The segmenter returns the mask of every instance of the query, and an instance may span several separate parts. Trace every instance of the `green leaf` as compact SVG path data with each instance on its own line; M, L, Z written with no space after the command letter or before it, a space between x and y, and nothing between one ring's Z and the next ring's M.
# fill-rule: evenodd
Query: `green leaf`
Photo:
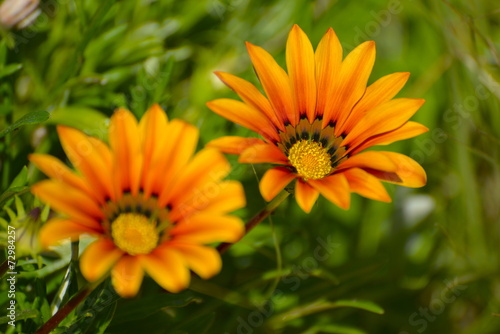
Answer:
M95 289L75 311L72 317L68 318L62 324L63 327L68 327L65 331L74 334L83 333L89 333L102 334L106 329L112 320L116 307L116 303L120 298L114 291L108 280Z
M50 307L47 299L46 292L46 286L45 281L37 278L34 283L34 285L36 292L35 299L33 303L33 308L40 311L40 315L41 317L42 323L48 320L51 316Z
M9 75L14 73L22 68L22 64L10 64L2 68L0 68L0 78L2 78Z
M324 333L347 334L366 334L366 332L359 329L353 327L333 324L329 324L327 325L321 325L315 326L301 333L302 334L309 334Z
M24 125L29 125L42 123L50 118L50 114L48 112L44 111L38 111L36 112L32 112L25 115L8 127L0 132L0 138Z
M52 124L58 124L76 128L84 132L89 135L103 139L107 138L108 118L103 114L95 109L78 106L68 106L55 109L51 114L51 119L49 122Z
M27 186L22 186L18 187L8 188L5 192L0 195L0 208L3 207L6 202L12 198L17 195L21 195L29 191L30 188Z
M23 167L16 177L14 179L10 185L9 188L11 188L25 186L27 182L28 172L28 168L25 166L23 166Z
M276 328L282 328L287 322L320 312L336 308L347 307L356 308L383 315L384 311L380 306L370 301L358 300L339 300L334 302L330 302L325 300L319 300L312 303L297 307L291 310L275 316L269 320L270 325Z
M40 315L38 310L30 309L26 309L28 310L23 310L17 313L16 314L16 321L26 320L27 319L32 318L36 318ZM6 316L2 316L1 318L0 316L0 324L8 323L8 322L12 320Z
M120 307L115 316L114 322L119 323L142 319L166 307L183 307L191 303L199 301L195 296L193 292L188 290L175 294L156 294L144 296L135 299L125 300L121 302Z
M384 314L384 309L379 306L373 302L369 301L361 300L338 300L338 301L331 303L332 307L349 307L361 309L374 313L379 314Z
M194 319L190 319L183 325L173 332L173 334L188 334L192 333L201 334L207 334L214 323L215 319L215 313L211 313Z

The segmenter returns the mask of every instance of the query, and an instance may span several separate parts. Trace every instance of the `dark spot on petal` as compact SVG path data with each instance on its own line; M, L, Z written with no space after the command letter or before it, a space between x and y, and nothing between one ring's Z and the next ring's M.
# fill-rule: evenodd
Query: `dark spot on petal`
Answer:
M320 133L317 131L315 131L312 136L312 140L316 142L319 142L320 138Z

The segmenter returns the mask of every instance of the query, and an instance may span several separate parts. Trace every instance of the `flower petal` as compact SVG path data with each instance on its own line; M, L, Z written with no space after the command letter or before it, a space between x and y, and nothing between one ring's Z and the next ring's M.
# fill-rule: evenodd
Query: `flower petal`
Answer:
M300 118L307 117L311 124L315 118L316 96L315 61L313 48L306 34L301 30L299 26L295 24L292 29L288 37L286 48L286 60L288 73L292 87L298 114Z
M238 160L241 163L267 163L284 164L288 165L288 159L280 149L274 145L265 143L263 144L257 144L250 147L243 151Z
M94 191L89 186L81 177L77 175L63 163L58 159L50 155L42 154L30 154L28 159L32 162L45 174L50 178L61 181L69 186L80 190L102 204L104 204L104 199L96 195Z
M375 151L366 151L348 158L348 159L343 162L337 166L337 170L342 170L351 168L355 167L364 168L370 168L379 170L390 171L396 171L397 167L395 163L388 157L383 152Z
M425 171L417 162L409 157L399 153L391 152L378 152L391 159L396 166L396 170L392 171L370 169L366 171L384 181L408 187L415 188L425 186L427 179Z
M261 111L277 128L284 130L283 121L280 120L276 114L269 101L254 85L247 81L231 74L222 72L215 72L216 75L229 87L238 94L243 101L256 109Z
M409 121L399 128L398 129L371 137L361 144L350 153L355 154L375 145L387 145L400 140L411 138L426 132L429 130L427 127L419 123Z
M182 220L195 213L201 211L208 212L219 215L228 213L241 208L245 206L246 202L245 197L244 190L240 182L234 181L226 181L218 184L211 192L205 193L199 193L187 201L173 207L172 208L169 214L170 221L175 222Z
M121 297L127 298L134 297L138 292L142 283L144 275L144 271L141 265L140 258L135 256L125 255L119 260L113 268L111 273L112 283L115 290Z
M353 128L361 119L366 113L366 112L383 103L393 98L402 88L408 80L410 73L408 72L398 72L382 77L369 86L361 99L354 107L346 122L340 125L339 133L347 133L351 132Z
M288 168L284 167L276 167L267 171L262 178L259 185L260 191L263 197L266 201L270 201L292 181L296 176Z
M109 132L109 138L114 157L114 174L118 193L120 197L122 192L131 191L132 195L137 195L139 187L143 156L142 158L141 140L137 120L131 112L125 109L121 108L115 112L111 118Z
M379 134L394 130L400 127L412 117L425 101L421 99L398 98L400 99L393 99L378 106L366 114L347 136L342 143L341 146L349 145L351 151L369 137Z
M321 193L323 196L341 208L347 210L350 205L350 192L349 185L345 176L341 173L337 174L334 174L322 179L316 180L308 180L308 183Z
M342 47L333 29L329 28L319 43L315 53L317 89L316 115L319 116L323 115L326 108L331 104L332 96L333 96L332 92L338 80L339 75L342 62Z
M56 244L61 241L65 239L71 239L71 241L75 241L79 239L80 236L84 234L93 235L98 235L103 233L102 227L91 228L87 226L70 220L59 218L53 218L43 225L39 233L39 237L42 245L45 248Z
M205 148L196 154L194 157L184 169L176 175L174 182L161 193L158 202L161 207L169 203L174 206L187 201L197 193L202 193L209 192L212 187L216 187L221 179L229 173L230 169L230 165L224 156L217 150L210 148Z
M89 282L93 282L104 276L121 257L123 256L124 252L115 246L111 240L106 238L101 238L90 244L85 250L80 259L80 266L82 274Z
M165 154L167 143L169 136L173 136L176 132L167 132L167 126L168 122L166 114L159 105L154 104L144 115L141 119L139 126L139 130L142 135L143 141L143 153L144 157L142 169L141 182L146 198L150 196L153 191L158 191L158 179L164 171L166 165L167 165L169 156Z
M74 167L81 172L86 180L102 201L108 198L115 199L115 194L113 190L111 166L106 164L107 163L93 143L89 141L89 137L84 134L80 131L69 127L62 126L58 126L57 129L61 142L63 148Z
M184 289L189 285L190 279L189 271L186 266L186 262L178 251L171 249L167 245L163 247L161 245L151 253L146 255L140 255L140 260L145 270L160 286L169 291L175 293Z
M88 139L100 156L102 160L106 165L107 166L112 166L112 154L110 149L108 145L101 140L95 137L88 137Z
M219 150L224 153L230 154L234 154L238 155L248 148L254 145L259 144L264 144L265 142L258 138L248 138L233 136L224 136L226 137L221 137L213 140L209 142L206 146L207 147L215 148Z
M297 202L302 209L308 214L311 210L319 195L319 193L316 189L312 187L306 182L299 178L298 177L296 184L295 191L295 195Z
M242 102L230 99L219 99L207 102L208 109L209 108L217 114L233 122L260 134L266 138L273 140L278 140L277 132L275 127L267 117L254 108Z
M191 269L203 279L208 279L221 271L222 263L220 255L214 248L178 242L170 242L169 246L178 251Z
M66 214L74 220L91 228L98 229L100 228L99 221L104 218L104 215L95 201L82 191L76 188L68 187L66 183L52 179L50 180L44 180L32 186L31 189L32 193L39 197L45 202L58 211Z
M367 41L357 47L346 57L342 63L339 77L335 88L332 93L332 99L329 104L325 106L325 111L323 121L323 128L332 122L342 124L350 113L353 107L360 99L363 95L366 89L366 85L372 69L375 59L375 43L372 41ZM338 132L339 127L337 126L335 136L341 135Z
M217 216L211 213L204 212L200 212L189 217L187 220L179 222L169 233L175 241L183 242L198 243L227 242L233 243L239 240L244 235L244 226L242 220L234 216L224 215Z
M386 202L391 202L391 199L382 183L375 177L367 172L359 168L352 168L343 172L343 173L347 179L351 191L356 193L362 196L375 200Z
M258 77L268 97L273 108L278 116L284 124L288 123L287 120L293 125L297 124L298 120L297 113L293 101L292 91L289 79L285 71L280 67L269 53L260 47L247 42L247 49Z
M176 181L180 173L185 170L196 149L199 135L199 130L195 127L181 120L174 119L172 122L168 123L164 133L168 133L168 136L163 136L166 141L166 145L162 146L162 150L158 152L157 164L151 168L150 173L152 173L151 180L152 192L161 197L161 195L166 196Z

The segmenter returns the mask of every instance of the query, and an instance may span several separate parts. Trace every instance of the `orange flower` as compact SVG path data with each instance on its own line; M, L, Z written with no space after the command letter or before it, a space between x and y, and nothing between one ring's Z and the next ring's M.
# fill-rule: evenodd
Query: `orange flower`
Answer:
M120 296L129 297L136 295L140 287L145 271L162 287L172 292L177 292L189 286L190 268L202 278L208 278L220 271L221 259L216 250L203 244L215 242L235 242L243 235L243 225L241 220L227 213L245 206L244 193L240 183L233 181L222 181L231 168L222 153L212 148L206 148L193 156L198 141L198 129L180 120L168 121L164 111L157 105L153 105L145 114L139 124L128 110L118 109L111 118L109 133L110 146L75 129L59 126L57 130L64 149L73 165L79 173L74 173L59 160L49 155L33 154L29 159L51 178L33 185L32 192L65 216L52 219L41 230L41 241L46 246L67 238L77 240L83 233L98 237L82 254L80 262L82 275L89 281L96 281L111 271L112 283Z
M402 154L382 151L362 151L375 145L384 145L429 131L424 125L407 120L425 103L422 99L393 98L405 84L409 76L407 72L389 74L366 87L375 57L375 43L371 41L361 44L342 61L342 48L333 29L327 31L315 51L305 33L296 24L292 29L287 40L286 59L288 74L278 65L269 53L257 46L247 43L247 49L258 77L267 96L262 95L254 85L242 79L227 73L216 73L223 82L237 93L244 102L227 99L217 99L206 104L216 113L261 135L263 140L255 138L225 137L213 141L208 145L227 153L240 154L239 161L246 163L270 163L281 165L267 171L260 182L260 190L265 200L270 201L295 178L295 198L304 211L309 212L320 193L332 202L345 209L349 208L351 191L375 200L390 202L390 198L380 181L390 182L409 187L422 187L426 182L426 174L420 165L412 159Z

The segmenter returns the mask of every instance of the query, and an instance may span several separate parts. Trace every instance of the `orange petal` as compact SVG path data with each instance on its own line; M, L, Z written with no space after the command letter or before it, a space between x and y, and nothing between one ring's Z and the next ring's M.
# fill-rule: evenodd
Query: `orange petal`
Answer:
M383 103L393 98L402 88L408 80L410 73L408 72L398 72L382 77L368 87L365 93L359 102L354 107L350 115L344 124L340 125L339 133L349 133L353 128L361 119L366 113L366 112Z
M192 157L196 149L199 135L199 130L195 127L181 120L175 119L169 123L164 131L163 139L166 145L159 145L156 158L153 161L149 173L151 173L150 179L150 183L146 183L145 193L151 191L159 196L163 193L164 197L171 189L173 184L177 179L180 172L185 170L189 161Z
M144 273L139 257L126 255L119 260L113 268L111 273L112 283L115 290L121 297L127 298L134 297L138 292L143 281Z
M96 200L97 202L102 201L101 204L104 204L104 200L95 194L95 193L89 186L81 177L77 175L63 163L58 159L50 155L42 154L29 154L29 160L35 164L42 172L51 178L65 183L69 186L80 190L84 192L88 195Z
M319 193L316 189L312 187L306 182L299 178L296 183L295 191L295 195L297 202L302 209L308 214L311 210L319 195Z
M248 42L247 41L246 46L252 62L259 79L276 113L284 124L286 124L287 120L293 125L297 124L298 120L298 115L295 109L290 81L286 73L276 62L270 54L263 49Z
M342 143L341 146L349 145L351 150L352 149L360 144L369 137L397 129L407 122L410 117L412 117L425 101L420 99L399 98L401 99L393 99L378 106L366 114L347 136Z
M296 177L288 168L284 167L276 167L267 171L262 178L259 185L260 191L263 197L266 201L270 201L282 190Z
M359 146L352 151L351 154L355 154L375 145L387 145L400 140L411 138L426 132L429 130L427 127L419 123L409 121L399 128L395 130L374 136L368 139Z
M119 259L123 256L124 252L115 246L111 240L106 238L101 238L90 244L85 250L80 259L80 266L82 274L89 282L93 282L99 279L105 275Z
M97 203L85 193L76 188L68 187L67 184L57 180L52 179L50 180L45 180L33 185L31 189L32 193L39 197L57 211L59 211L67 215L76 221L94 229L99 229L100 227L99 221L105 218Z
M214 248L184 243L173 242L168 245L178 251L191 269L203 279L207 279L220 272L222 265L220 255Z
M243 151L238 160L241 163L267 163L284 164L288 164L288 159L279 148L272 144L263 143L265 144L260 144L254 145L250 147Z
M215 148L219 150L224 153L231 154L235 154L239 155L245 150L250 147L257 144L264 144L265 142L258 138L248 138L233 136L227 136L218 138L211 141L205 146Z
M238 94L243 101L256 109L261 111L277 128L284 130L283 120L279 120L268 99L260 93L258 89L254 85L247 81L231 74L222 72L215 72L216 75L229 87Z
M219 183L210 192L202 193L198 193L186 202L181 203L173 207L172 208L169 214L170 221L174 222L185 219L193 213L201 211L208 212L219 215L228 213L241 208L245 206L246 202L245 197L244 190L240 182L234 181L226 181Z
M382 183L375 177L367 172L361 169L357 168L352 168L343 172L343 173L347 179L351 191L356 193L362 196L375 200L386 202L391 202L391 199Z
M141 139L137 121L132 113L126 109L120 108L115 112L111 118L109 132L109 138L114 157L114 173L117 189L120 195L121 192L131 191L132 195L137 195L139 187L143 156L142 158Z
M345 176L341 173L339 174L334 174L322 179L316 180L308 180L308 183L321 193L325 197L332 202L338 206L343 209L348 209L350 205L350 192L349 185Z
M306 34L301 30L299 26L295 24L292 29L288 37L286 48L286 58L287 68L294 94L297 110L301 118L307 116L308 120L312 123L315 117L316 97L315 62L313 48Z
M112 173L111 170L112 166L108 165L99 151L89 139L90 138L80 131L69 127L62 126L58 126L57 129L61 142L63 148L74 167L81 172L93 190L99 197L103 201L109 198L115 199L111 177Z
M201 212L191 216L185 221L178 223L169 233L173 238L173 240L181 242L200 243L205 244L215 242L229 242L233 243L239 240L244 235L244 226L242 220L234 216L224 215L217 216L211 213Z
M219 115L233 122L260 134L266 138L271 139L275 141L279 139L276 128L267 117L254 108L242 102L229 99L219 99L208 102L206 106Z
M388 158L391 159L396 166L397 167L395 171L378 170L366 170L371 174L384 181L408 187L415 188L425 186L427 179L425 171L416 161L402 154L393 152L380 152Z
M150 196L153 191L159 191L160 185L158 180L163 174L167 164L169 156L166 153L167 140L177 132L167 132L168 121L165 112L161 109L159 105L155 104L143 115L139 124L139 130L142 135L143 141L143 153L144 157L142 169L141 182L146 199Z
M151 253L147 255L141 255L140 260L145 270L160 286L169 291L175 293L184 289L190 284L190 276L189 271L186 266L186 262L178 251L171 249L167 245L163 247L160 246Z
M210 148L205 148L196 154L194 157L184 169L175 176L174 183L164 188L159 198L159 205L162 206L168 203L174 206L187 201L198 193L202 193L209 192L213 187L217 187L221 179L229 173L230 169L230 165L224 156L217 150Z
M347 169L355 167L364 168L370 168L379 170L390 171L396 171L397 167L395 163L388 157L383 152L375 151L366 151L348 158L348 159L338 165L336 169L339 170Z
M333 94L331 102L326 107L323 120L323 126L327 125L332 121L341 125L350 113L353 107L360 99L363 95L366 89L366 85L374 63L375 57L375 43L372 41L368 41L355 48L345 59L342 63L339 77L337 81L337 85L332 93ZM337 126L335 136L341 135L337 130Z
M89 227L70 220L58 218L53 218L43 225L40 231L39 237L42 245L45 249L49 246L54 245L63 240L68 238L72 241L77 241L82 234L94 235L98 235L103 233L102 228L91 228Z
M101 140L95 137L88 137L88 139L100 156L103 161L106 165L107 166L112 166L112 154L110 149L108 145Z
M330 27L319 43L315 53L317 92L316 115L323 115L326 108L331 104L332 92L338 81L340 74L340 70L342 62L342 47L335 33Z

